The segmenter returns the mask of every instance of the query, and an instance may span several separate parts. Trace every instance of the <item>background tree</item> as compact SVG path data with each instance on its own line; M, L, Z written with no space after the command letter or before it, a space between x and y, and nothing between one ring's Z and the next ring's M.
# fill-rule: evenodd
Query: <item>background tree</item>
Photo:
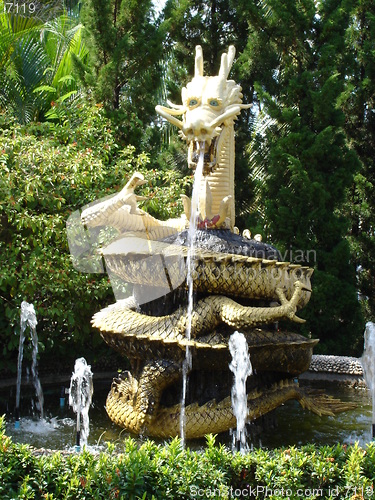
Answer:
M365 0L357 0L347 35L347 45L346 50L352 57L352 65L351 70L348 74L348 89L343 101L343 107L346 117L345 128L352 146L356 151L361 162L360 168L348 193L348 202L345 213L350 219L351 223L349 238L353 256L353 261L357 269L358 287L360 291L366 319L371 321L375 320L375 168L375 60L374 56L375 46L375 6L373 2Z
M315 250L316 262L298 262L315 266L312 298L305 313L312 335L322 339L326 350L338 353L359 352L362 347L363 322L360 315L355 286L355 270L345 238L348 227L347 220L340 214L346 193L359 166L356 154L348 147L343 130L345 117L338 104L346 88L345 78L347 70L345 35L350 19L352 3L339 0L283 2L268 0L239 4L249 20L249 37L246 49L241 57L242 73L253 73L257 97L269 116L269 125L253 142L253 161L265 172L262 194L265 211L264 228L267 236L283 250L300 251Z
M79 90L79 85L73 74L73 54L76 60L84 62L87 54L81 35L82 31L76 17L60 10L55 18L45 21L39 16L26 11L29 15L23 15L23 11L18 14L9 9L12 4L0 4L0 105L17 118L20 123L43 120L50 107L52 101L71 99Z
M153 130L144 131L155 118L155 95L159 87L161 75L159 63L162 54L160 33L155 19L151 0L89 0L83 4L82 18L86 31L87 44L90 48L90 61L86 66L78 64L81 76L90 90L93 90L96 102L102 102L125 140L137 146L145 143L145 135Z

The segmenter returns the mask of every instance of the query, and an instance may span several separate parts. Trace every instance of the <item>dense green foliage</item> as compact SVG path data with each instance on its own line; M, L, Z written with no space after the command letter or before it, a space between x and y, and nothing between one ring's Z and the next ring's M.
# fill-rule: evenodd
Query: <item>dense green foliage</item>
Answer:
M282 3L270 0L260 7L255 4L249 9L251 32L246 49L241 56L242 72L254 71L256 95L270 120L267 130L257 134L253 146L254 164L262 166L266 180L261 187L264 210L264 229L268 237L291 255L296 252L314 250L314 261L299 261L307 265L314 265L313 294L305 313L311 333L322 340L326 351L344 354L353 348L361 349L363 327L355 285L355 268L350 259L349 245L345 239L349 225L342 213L346 192L359 168L358 156L348 146L343 128L345 117L338 104L346 88L345 77L348 65L345 49L345 37L350 21L350 4L327 0L320 2L306 0L290 3ZM264 68L259 70L263 61Z
M343 103L346 119L345 127L351 143L361 161L361 168L357 173L348 194L348 201L346 209L346 215L350 221L351 225L349 236L354 263L357 267L358 285L359 290L362 295L367 318L374 320L375 316L375 241L374 237L375 215L375 119L375 9L374 2L365 0L357 2L353 14L353 22L348 32L347 47L353 54L351 71L348 76L348 87Z
M89 59L86 64L77 60L80 77L86 88L93 91L96 101L104 104L114 123L121 127L124 138L138 148L146 144L148 134L153 135L154 129L145 130L155 119L154 108L157 103L156 96L160 87L161 71L159 63L162 53L162 37L156 23L151 0L87 0L83 3L81 17L85 27L84 35L89 51ZM157 133L153 140L158 140Z
M78 84L73 74L73 59L84 62L87 55L87 50L82 40L82 26L77 23L77 19L64 13L46 21L37 16L12 15L11 3L0 2L0 105L17 118L18 122L25 123L35 120L42 120L50 108L50 103L54 101L61 102L65 100L71 100L78 91Z
M68 106L61 114L69 113L69 123L56 126L47 123L22 126L9 122L1 115L0 142L0 162L2 174L0 180L1 217L0 238L1 265L0 294L1 298L0 331L2 358L0 369L15 368L18 340L20 305L23 300L33 303L36 309L40 342L45 351L47 362L56 356L66 362L85 352L93 362L101 356L100 337L91 330L90 320L94 312L114 299L107 276L81 273L73 268L67 240L66 225L69 215L88 203L111 193L124 184L134 170L146 172L151 184L143 187L143 193L150 197L147 207L150 212L161 217L181 211L179 196L189 179L180 179L177 171L148 170L150 159L146 154L136 155L132 146L120 149L115 140L115 136L101 106L90 106L84 100L73 114ZM158 204L153 197L154 188L158 190Z
M292 500L299 498L325 499L340 498L357 498L368 499L372 497L375 472L375 447L372 442L364 449L356 445L349 447L341 445L316 447L312 444L298 448L268 450L257 449L245 455L233 454L222 445L215 446L215 438L208 435L206 448L201 452L182 447L178 438L164 445L157 445L151 440L139 445L131 438L125 439L123 452L117 454L110 444L106 452L95 455L85 452L66 456L58 452L49 456L36 456L28 446L15 444L2 432L0 436L0 492L2 500L43 498L51 500L63 498L67 500L117 498L130 500L143 499L167 500L201 498L225 499L230 498L288 498Z
M26 127L4 123L1 131L0 144L2 174L0 184L2 207L1 235L2 275L0 286L2 299L1 309L2 364L14 362L18 341L16 335L19 323L19 309L22 299L35 304L41 343L50 353L53 348L63 359L72 349L72 344L78 350L90 331L90 318L95 309L95 304L109 300L109 286L107 281L77 272L73 269L66 237L66 223L69 213L106 192L121 175L109 169L105 154L113 145L113 139L108 132L109 124L101 117L102 111L97 107L90 115L90 126L85 119L70 142L65 143L68 131L60 127L55 135L48 125L37 125Z

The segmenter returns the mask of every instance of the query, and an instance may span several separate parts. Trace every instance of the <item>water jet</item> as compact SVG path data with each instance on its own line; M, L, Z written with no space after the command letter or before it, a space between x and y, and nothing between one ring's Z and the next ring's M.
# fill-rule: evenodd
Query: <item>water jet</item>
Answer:
M246 340L245 336L241 333L236 331L230 336L228 344L229 350L232 356L232 360L229 366L234 375L234 381L231 394L233 411L236 418L236 429L233 434L233 444L232 448L243 453L248 450L246 435L246 421L248 413L247 404L247 396L246 383L247 379L252 373L252 368Z
M84 358L80 358L75 361L74 371L71 378L69 393L69 404L73 409L76 414L76 451L80 451L82 445L86 445L89 432L89 409L92 401L93 387L91 367L89 366Z
M375 439L375 324L372 322L367 322L364 335L364 350L363 355L361 360L364 372L364 376L366 384L368 388L371 393L372 403L372 438Z
M43 420L43 413L44 399L42 387L39 379L37 366L38 362L38 338L36 330L37 321L34 305L24 301L21 303L20 320L20 332L19 347L17 367L16 398L15 417L15 428L20 428L20 403L22 374L22 367L24 348L24 344L26 337L26 332L28 326L29 328L32 345L32 362L31 369L32 379L38 400L38 410L40 414L40 419Z

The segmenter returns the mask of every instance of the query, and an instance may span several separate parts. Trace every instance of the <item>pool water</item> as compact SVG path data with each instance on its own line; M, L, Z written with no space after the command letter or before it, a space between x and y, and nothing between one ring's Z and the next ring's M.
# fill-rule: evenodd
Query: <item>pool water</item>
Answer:
M68 450L76 445L76 416L69 404L69 396L65 395L65 403L63 408L60 404L61 388L44 388L44 410L45 418L41 421L34 407L34 395L31 389L27 388L21 392L20 429L15 429L15 418L12 406L12 393L9 398L9 391L2 391L0 398L0 407L6 419L6 434L11 437L15 442L28 443L37 448ZM102 449L106 447L105 442L116 443L123 439L124 431L110 421L105 410L105 400L112 381L99 381L94 384L94 393L93 402L89 412L90 424L90 433L88 439L88 445Z
M372 440L372 407L370 394L367 389L339 388L331 386L330 388L324 388L325 393L343 401L348 401L358 404L355 409L332 416L318 416L309 411L305 410L295 401L290 401L276 409L273 413L276 425L272 428L266 428L256 435L253 440L254 445L269 448L294 445L299 446L311 443L323 445L333 445L337 443L346 444L353 444L357 442L363 446Z
M326 393L340 399L357 403L356 409L339 414L334 417L326 416L320 417L304 409L295 401L289 401L260 421L248 425L249 446L270 448L305 445L309 443L331 445L336 443L351 444L358 442L362 446L371 440L372 407L370 394L367 389L340 388L332 386L324 389ZM37 448L68 450L74 448L76 437L76 416L68 404L68 397L66 397L64 406L60 407L61 388L48 389L44 390L45 402L45 418L42 422L32 414L32 391L22 391L20 429L15 429L15 419L11 408L12 391L3 391L0 395L0 409L6 418L6 432L15 442L28 443ZM112 381L98 381L94 380L94 392L93 403L89 413L90 421L90 432L87 444L95 449L106 449L106 442L112 443L121 449L121 444L128 433L111 422L105 411L105 400ZM226 444L231 448L232 439L229 432L219 436L219 441ZM186 442L191 448L204 447L205 439Z

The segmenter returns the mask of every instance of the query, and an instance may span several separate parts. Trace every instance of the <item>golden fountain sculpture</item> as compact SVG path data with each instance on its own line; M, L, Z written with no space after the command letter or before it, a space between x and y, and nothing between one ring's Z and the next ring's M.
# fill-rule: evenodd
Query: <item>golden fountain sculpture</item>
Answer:
M218 76L204 76L202 48L196 46L194 78L182 89L182 105L156 106L157 113L179 128L180 136L188 143L188 163L194 170L203 147L204 159L203 175L199 191L199 209L192 263L194 298L189 339L186 334L188 325L187 292L186 281L191 200L183 196L184 214L179 218L160 222L138 207L138 201L145 199L134 192L146 181L137 171L119 193L84 210L80 218L86 227L109 226L118 230L118 236L102 250L106 265L111 275L133 285L133 296L122 299L95 314L92 322L106 342L129 360L132 369L114 380L105 405L110 419L132 433L160 437L177 436L180 432L182 367L188 347L192 357L185 411L185 438L201 437L208 433L220 433L236 426L230 395L232 376L228 366L230 361L228 339L235 330L239 330L246 336L254 372L247 380L248 421L260 417L290 399L297 399L302 406L319 414L332 414L341 408L339 402L323 397L314 397L304 392L295 380L297 376L308 369L314 345L318 342L287 331L278 331L274 324L281 320L303 322L295 313L309 302L311 291L310 279L313 269L280 261L280 253L271 245L240 236L235 225L234 194L234 123L241 110L250 106L242 103L241 87L228 78L236 51L232 45L222 57Z

